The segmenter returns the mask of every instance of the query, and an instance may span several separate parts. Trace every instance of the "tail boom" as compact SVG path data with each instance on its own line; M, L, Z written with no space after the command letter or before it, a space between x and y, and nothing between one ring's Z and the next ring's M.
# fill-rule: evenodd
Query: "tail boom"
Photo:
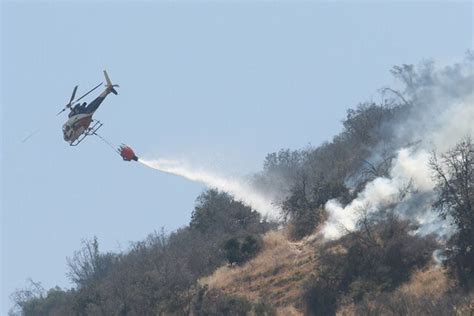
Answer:
M112 83L106 71L107 70L104 70L104 74L106 81L107 91L111 92L116 95L118 94L116 90L114 88L120 86L117 84L112 84Z

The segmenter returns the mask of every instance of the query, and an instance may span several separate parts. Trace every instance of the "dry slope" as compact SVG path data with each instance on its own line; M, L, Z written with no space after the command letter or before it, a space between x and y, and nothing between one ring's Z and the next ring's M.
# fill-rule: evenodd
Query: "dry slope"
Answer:
M260 254L242 266L223 266L219 268L211 275L199 280L200 285L206 285L211 289L218 289L229 295L243 297L255 303L259 301L265 301L275 307L278 315L304 315L304 294L303 285L314 273L316 264L315 249L322 242L318 234L312 235L298 242L292 242L287 239L285 231L271 231L264 235L264 248ZM377 306L376 297L368 297L358 305L348 302L342 303L338 310L337 315L355 315L368 312L372 312L392 315L393 307L389 304L406 304L408 314L426 313L428 311L436 312L440 307L448 302L446 297L454 285L449 279L444 269L438 266L431 265L425 269L414 272L409 281L390 294L393 302L386 302L381 306ZM444 307L444 311L457 315L474 315L474 293L465 296L456 303L454 307ZM394 310L399 310L396 306Z
M242 266L223 266L217 269L212 275L199 280L200 284L221 290L228 294L244 297L253 302L264 300L276 307L279 314L292 315L300 315L302 307L302 284L310 277L315 265L314 249L318 239L314 235L299 242L292 242L287 239L284 231L272 231L263 236L264 245L263 251L257 256Z

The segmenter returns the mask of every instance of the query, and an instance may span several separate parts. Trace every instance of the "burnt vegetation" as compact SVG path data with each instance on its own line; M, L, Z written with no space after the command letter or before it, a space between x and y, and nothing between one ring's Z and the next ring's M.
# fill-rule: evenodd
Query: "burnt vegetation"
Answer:
M448 152L432 154L430 165L436 183L434 208L442 219L452 221L454 233L442 244L432 235L416 234L417 224L397 215L395 204L370 214L365 213L354 229L338 240L319 244L314 251L317 264L304 286L300 309L307 315L334 315L340 306L352 304L352 314L369 315L449 315L459 311L472 314L474 309L472 289L474 281L474 147L471 138L464 138ZM102 253L97 238L83 241L83 246L68 259L68 276L75 286L70 289L53 288L46 290L32 280L29 287L11 294L16 308L11 312L25 315L160 315L165 314L188 315L276 315L276 308L264 300L256 302L199 284L198 279L211 274L222 265L243 265L262 251L262 234L277 227L276 223L268 222L255 211L222 192L208 190L198 197L189 225L169 234L155 232L142 241L134 243L124 253ZM259 187L277 193L276 199L282 210L281 218L291 240L299 241L314 233L327 218L325 203L334 198L346 206L375 178L388 176L398 148L417 144L407 144L392 127L406 120L414 109L415 91L422 83L431 80L431 67L429 63L418 71L411 65L395 66L391 73L406 85L402 92L387 88L382 90L383 101L363 103L348 111L343 123L343 131L329 142L295 151L284 149L265 158L262 171L254 176L254 183ZM410 279L413 273L434 264L433 253L440 250L442 263L457 283L444 295L416 299L397 290Z
M316 276L307 283L307 313L314 315L328 315L335 314L338 304L342 304L344 301L359 302L368 294L386 293L392 291L404 282L408 281L412 271L422 268L431 260L433 252L439 245L433 236L420 237L409 233L414 230L411 223L405 220L401 220L390 211L370 218L364 217L359 223L359 229L346 235L337 241L328 243L323 247L319 248L317 254L318 263Z

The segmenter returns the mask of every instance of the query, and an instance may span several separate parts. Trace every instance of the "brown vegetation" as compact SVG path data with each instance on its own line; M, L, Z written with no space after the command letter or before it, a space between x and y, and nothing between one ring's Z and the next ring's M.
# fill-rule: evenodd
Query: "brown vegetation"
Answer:
M244 297L253 302L265 300L277 308L277 314L288 315L301 315L302 299L302 286L311 274L315 265L314 246L318 239L312 236L297 242L289 241L284 230L279 231L270 231L263 236L263 249L259 255L242 266L236 266L226 265L219 268L211 275L199 280L200 285L206 285L210 288L219 289L230 295Z
M394 291L388 294L377 294L366 298L362 301L358 303L353 303L345 305L338 309L337 315L341 316L364 315L454 315L462 316L463 315L474 315L474 293L467 294L459 291L456 287L456 282L450 279L448 271L440 266L431 266L414 273L409 282L402 285Z

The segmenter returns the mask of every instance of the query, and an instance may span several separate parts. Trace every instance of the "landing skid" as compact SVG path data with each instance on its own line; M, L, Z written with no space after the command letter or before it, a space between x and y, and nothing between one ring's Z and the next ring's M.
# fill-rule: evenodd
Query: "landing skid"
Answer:
M76 146L80 144L87 136L96 135L97 135L96 132L102 127L103 123L94 120L93 123L94 124L83 132L80 137L70 144L70 146Z

